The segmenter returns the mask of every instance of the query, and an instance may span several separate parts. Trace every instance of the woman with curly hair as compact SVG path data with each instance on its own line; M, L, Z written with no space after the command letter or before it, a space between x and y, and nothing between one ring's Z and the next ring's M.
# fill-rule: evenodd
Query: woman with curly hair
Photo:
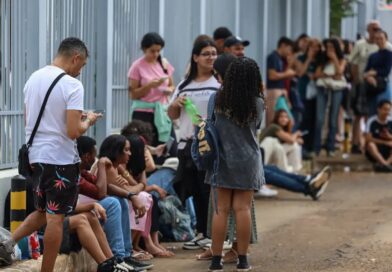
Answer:
M216 204L212 227L212 250L213 256L209 271L223 271L221 260L223 245L227 228L227 220L229 213L233 209L236 221L236 226L238 258L237 271L247 271L251 269L247 260L247 253L251 232L251 205L254 191L259 190L264 181L264 175L262 165L262 160L256 133L261 124L264 110L264 102L261 96L262 81L259 68L254 60L247 58L238 58L232 62L225 75L225 79L221 89L216 95L215 116L215 126L220 136L220 148L219 157L220 161L215 181L212 185L211 173L207 171L206 183L211 184L216 193Z

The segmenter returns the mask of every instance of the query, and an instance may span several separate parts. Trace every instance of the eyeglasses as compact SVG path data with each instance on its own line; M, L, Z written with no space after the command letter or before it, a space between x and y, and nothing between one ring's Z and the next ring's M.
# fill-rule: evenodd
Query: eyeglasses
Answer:
M217 57L217 53L213 52L205 52L203 53L202 53L199 55L207 58L209 57L213 58Z

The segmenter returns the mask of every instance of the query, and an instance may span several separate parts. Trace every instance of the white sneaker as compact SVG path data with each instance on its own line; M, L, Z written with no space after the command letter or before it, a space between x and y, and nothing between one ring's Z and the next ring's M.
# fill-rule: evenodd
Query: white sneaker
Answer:
M266 185L262 185L259 191L255 193L255 196L268 197L274 197L278 195L278 191L276 190L271 189Z
M227 241L224 241L223 246L223 250L228 250L232 248L232 244L229 240L225 240ZM206 249L210 248L212 244L213 243L209 243L207 244L202 248Z
M205 238L201 235L194 238L194 239L188 242L184 243L183 248L183 249L192 250L199 249L204 247L208 244L210 243L211 245L211 239L207 238Z

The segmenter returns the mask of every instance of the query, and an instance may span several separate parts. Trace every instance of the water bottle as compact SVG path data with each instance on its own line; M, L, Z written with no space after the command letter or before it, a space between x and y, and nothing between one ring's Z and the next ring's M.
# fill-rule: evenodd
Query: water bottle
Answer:
M186 113L189 115L194 125L198 125L200 122L200 115L197 108L196 107L193 103L189 98L186 98L184 106L185 108Z

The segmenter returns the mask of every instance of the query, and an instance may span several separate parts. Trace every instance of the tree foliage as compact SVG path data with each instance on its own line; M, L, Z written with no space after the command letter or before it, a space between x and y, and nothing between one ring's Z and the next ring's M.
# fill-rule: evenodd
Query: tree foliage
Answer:
M340 35L341 33L341 23L343 18L347 17L351 17L355 15L353 11L353 4L358 2L358 0L330 0L330 34L333 35Z

